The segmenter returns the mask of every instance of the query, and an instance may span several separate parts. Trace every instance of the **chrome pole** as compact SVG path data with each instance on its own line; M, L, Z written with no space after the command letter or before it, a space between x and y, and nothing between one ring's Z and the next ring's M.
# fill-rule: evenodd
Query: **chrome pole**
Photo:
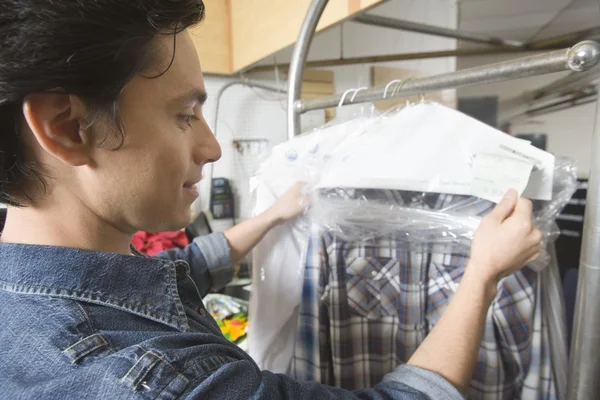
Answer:
M398 85L396 90L386 98L396 98L466 86L490 83L571 70L579 72L590 70L600 62L600 44L592 41L583 41L571 48L490 65L477 67L420 79L408 80ZM324 109L339 105L341 98L340 94L307 101L297 100L294 105L294 110L301 113L317 109ZM385 92L385 87L378 87L359 92L352 102L348 96L344 101L343 105L354 104L381 100Z
M575 311L574 325L569 373L568 394L568 400L585 400L600 399L600 248L600 104L600 100L597 100L596 116L592 150L592 162L588 184L587 199L583 232L582 251L580 262Z
M290 139L299 134L301 130L301 110L296 107L297 102L301 100L301 94L303 82L305 66L307 61L309 49L319 21L329 0L313 0L310 5L306 16L301 28L294 50L290 65L288 78L289 82L288 97L288 108L287 112L288 118L288 136Z

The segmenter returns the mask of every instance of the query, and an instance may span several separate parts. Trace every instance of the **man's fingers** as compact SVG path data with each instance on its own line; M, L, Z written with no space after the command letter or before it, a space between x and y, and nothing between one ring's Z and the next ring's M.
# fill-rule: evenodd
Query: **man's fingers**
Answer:
M517 202L514 210L514 214L522 217L528 219L532 219L533 204L530 200L526 199L519 199Z
M542 252L543 247L543 243L538 240L532 239L536 234L537 233L532 233L534 234L530 235L529 240L531 240L531 246L527 252L526 254L530 256L528 263L535 261L539 257ZM536 232L540 232L538 231L536 230Z
M536 229L531 233L530 237L532 242L541 245L541 241L543 240L543 236L542 232L538 229Z
M503 199L499 202L491 213L490 212L490 217L494 219L499 222L502 222L510 216L513 212L517 203L518 198L518 194L516 190L510 189L505 195Z
M530 257L526 263L526 265L532 263L538 259L541 253L539 252L541 251L537 251L532 257Z

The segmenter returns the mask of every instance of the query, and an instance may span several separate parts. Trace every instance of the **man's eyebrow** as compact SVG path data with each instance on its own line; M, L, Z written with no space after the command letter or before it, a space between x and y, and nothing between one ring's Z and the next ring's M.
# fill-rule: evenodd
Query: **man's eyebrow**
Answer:
M171 101L172 104L183 106L189 106L202 105L206 102L208 97L206 91L197 89L194 89L182 95L178 96Z

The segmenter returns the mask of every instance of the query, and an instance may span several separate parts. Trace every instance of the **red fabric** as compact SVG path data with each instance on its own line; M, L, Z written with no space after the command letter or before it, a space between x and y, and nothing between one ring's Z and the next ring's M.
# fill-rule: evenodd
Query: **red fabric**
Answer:
M174 248L184 248L190 243L184 231L153 233L139 231L134 236L132 240L133 246L139 251L150 256L154 256L166 250Z

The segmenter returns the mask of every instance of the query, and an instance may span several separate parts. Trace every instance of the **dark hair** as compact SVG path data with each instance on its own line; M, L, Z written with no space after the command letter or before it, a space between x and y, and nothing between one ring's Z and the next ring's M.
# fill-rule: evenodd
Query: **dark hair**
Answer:
M133 77L148 67L153 39L160 34L175 34L201 21L204 16L204 4L201 0L0 0L0 106L0 202L21 207L23 198L29 198L23 186L35 180L44 187L45 183L38 164L27 160L20 130L23 119L22 104L27 94L56 91L78 96L93 110L109 113L113 121L118 122L117 103L122 89Z

